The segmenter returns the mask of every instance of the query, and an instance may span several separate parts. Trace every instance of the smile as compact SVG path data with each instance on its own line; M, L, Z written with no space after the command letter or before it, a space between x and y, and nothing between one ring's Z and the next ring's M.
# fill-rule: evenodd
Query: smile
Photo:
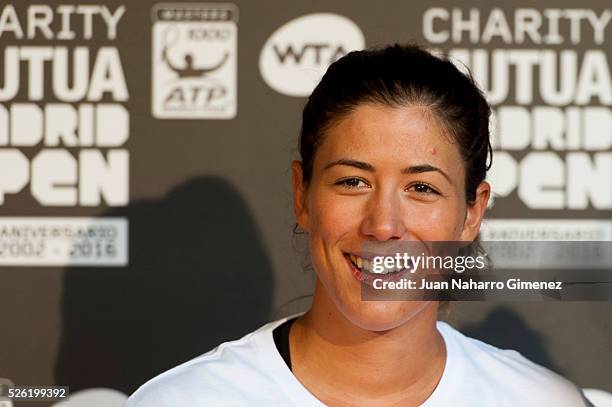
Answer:
M353 265L360 271L366 273L377 275L381 275L401 272L408 271L408 268L391 267L389 268L382 265L378 265L378 267L374 267L373 257L371 258L365 258L351 254L348 254L348 257Z

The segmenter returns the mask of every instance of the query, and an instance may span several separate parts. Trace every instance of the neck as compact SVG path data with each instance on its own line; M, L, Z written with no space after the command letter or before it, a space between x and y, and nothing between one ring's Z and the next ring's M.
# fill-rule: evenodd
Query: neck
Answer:
M292 326L290 337L291 355L295 374L304 385L322 400L335 404L334 400L351 401L360 404L373 401L389 404L399 402L416 405L427 399L436 387L444 369L446 351L443 339L436 328L437 314L437 302L428 303L409 320L395 328L384 331L370 331L355 325L340 312L317 279L312 308Z

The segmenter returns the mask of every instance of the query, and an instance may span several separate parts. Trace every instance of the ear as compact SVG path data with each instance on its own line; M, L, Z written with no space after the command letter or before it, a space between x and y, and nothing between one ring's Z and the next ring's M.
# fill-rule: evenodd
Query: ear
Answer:
M467 205L467 211L460 240L465 241L474 241L478 235L480 227L487 205L490 195L491 189L489 183L482 181L477 189L475 199L473 203Z
M303 230L308 231L309 220L308 215L307 198L306 187L303 178L303 169L301 161L294 160L291 165L292 173L293 199L294 213L298 224Z

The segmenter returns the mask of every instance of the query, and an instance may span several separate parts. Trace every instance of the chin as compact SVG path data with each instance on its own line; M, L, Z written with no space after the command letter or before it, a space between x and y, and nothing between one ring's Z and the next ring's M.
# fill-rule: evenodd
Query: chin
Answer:
M425 309L434 305L434 303L427 301L359 301L356 305L347 307L341 306L341 311L348 320L353 324L364 330L379 332L387 331L398 327L412 320L420 315Z

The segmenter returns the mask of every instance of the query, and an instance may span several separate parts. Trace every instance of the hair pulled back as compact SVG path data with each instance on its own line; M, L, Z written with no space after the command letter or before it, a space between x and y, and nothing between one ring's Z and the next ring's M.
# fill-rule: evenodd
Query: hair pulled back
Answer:
M303 170L303 180L306 186L310 182L315 154L323 141L328 128L363 104L380 104L391 107L420 106L428 109L457 144L464 163L465 172L466 200L470 203L474 201L478 185L484 180L491 163L487 164L487 158L492 152L489 129L490 106L470 75L463 74L447 57L437 57L417 45L396 45L381 48L353 51L331 64L324 76L312 93L304 107L299 144Z

